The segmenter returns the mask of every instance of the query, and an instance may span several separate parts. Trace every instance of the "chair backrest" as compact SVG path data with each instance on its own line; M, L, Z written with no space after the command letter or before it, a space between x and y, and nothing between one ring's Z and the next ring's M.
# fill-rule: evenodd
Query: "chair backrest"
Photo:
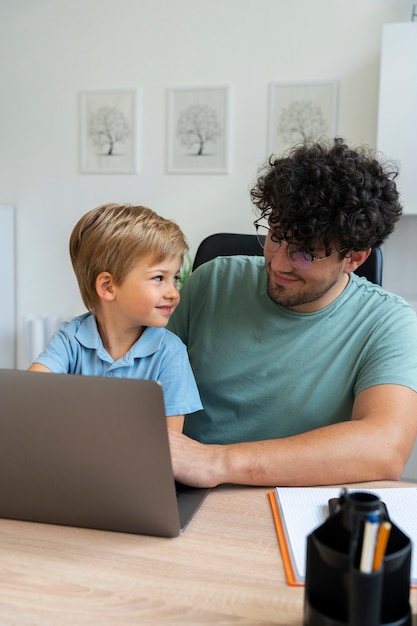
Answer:
M202 241L197 250L193 265L193 271L199 266L204 263L219 256L247 255L256 256L263 256L263 250L258 241L256 235L231 233L217 233L209 236ZM375 247L366 261L357 269L355 273L366 278L373 283L380 285L382 284L382 273L383 263L382 252L379 247Z

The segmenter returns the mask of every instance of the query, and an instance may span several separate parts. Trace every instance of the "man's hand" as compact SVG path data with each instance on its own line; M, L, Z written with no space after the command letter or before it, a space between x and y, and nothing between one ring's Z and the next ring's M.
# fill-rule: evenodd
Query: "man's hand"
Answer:
M198 487L215 487L221 482L220 475L216 473L216 469L221 458L220 451L223 446L213 445L206 445L196 441L168 427L169 441L173 468L175 479L187 485Z

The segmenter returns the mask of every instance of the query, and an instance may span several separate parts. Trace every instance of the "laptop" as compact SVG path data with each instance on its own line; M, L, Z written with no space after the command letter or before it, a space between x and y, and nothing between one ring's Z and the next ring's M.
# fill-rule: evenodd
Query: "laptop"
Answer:
M178 536L190 520L210 489L198 489L179 484L174 479L170 455L162 387L156 381L40 373L17 370L0 369L0 517L19 520L166 537Z

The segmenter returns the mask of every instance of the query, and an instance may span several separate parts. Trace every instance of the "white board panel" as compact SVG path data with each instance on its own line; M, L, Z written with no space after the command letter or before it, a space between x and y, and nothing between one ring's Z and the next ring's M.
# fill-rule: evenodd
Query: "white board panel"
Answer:
M7 205L0 205L0 271L2 290L2 296L0 300L0 368L14 368L16 364L16 274L15 251L15 216L14 207Z

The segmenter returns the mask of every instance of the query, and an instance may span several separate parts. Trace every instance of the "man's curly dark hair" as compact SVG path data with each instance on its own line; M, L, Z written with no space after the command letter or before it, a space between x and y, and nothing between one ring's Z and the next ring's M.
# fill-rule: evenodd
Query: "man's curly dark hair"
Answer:
M402 213L402 208L395 182L398 172L395 166L379 162L373 152L366 148L350 149L340 137L331 142L305 143L295 147L283 158L270 158L265 169L250 192L253 203L272 226L276 224L276 232L284 238L294 240L307 249L313 250L320 244L330 251L331 245L335 245L337 249L362 250L381 245L393 230Z

